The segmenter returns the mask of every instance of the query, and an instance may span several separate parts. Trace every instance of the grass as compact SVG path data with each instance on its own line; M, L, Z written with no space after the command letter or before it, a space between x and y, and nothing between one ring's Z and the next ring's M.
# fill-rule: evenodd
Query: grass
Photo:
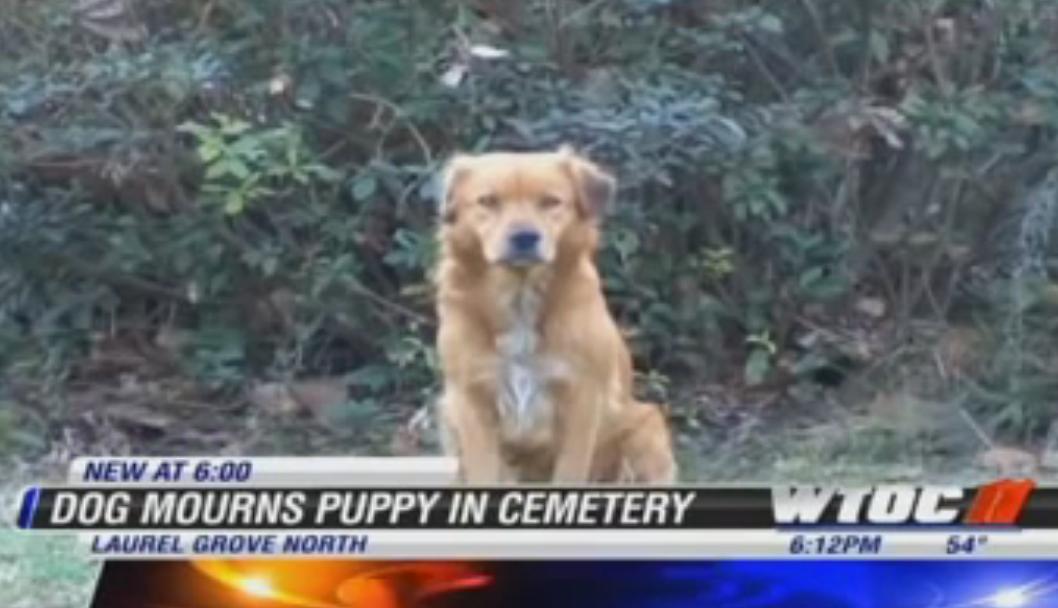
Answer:
M18 486L13 483L0 493L4 507L0 509L4 524L0 531L0 606L7 608L83 608L89 605L94 583L99 571L99 564L91 561L72 535L33 535L22 532L13 527Z
M823 401L810 405L787 403L745 415L739 420L713 425L706 421L685 425L675 434L682 479L711 483L765 484L802 483L828 484L947 483L970 486L1009 476L1029 476L1042 483L1058 481L1058 469L1041 464L1040 447L1006 443L980 437L961 417L963 410L960 402L934 401L897 393L875 398L868 407L858 408ZM1028 459L1036 464L1026 466Z
M71 537L28 535L9 528L0 531L0 606L7 608L83 608L89 605L95 579L99 569L98 565L79 555L79 548L75 539Z
M39 478L30 479L26 477L29 473L18 474L16 479L0 480L0 606L7 608L83 608L89 605L101 564L92 561L73 535L29 534L14 527L19 501L19 493L26 483L46 481L52 482L59 478L49 465L48 472Z

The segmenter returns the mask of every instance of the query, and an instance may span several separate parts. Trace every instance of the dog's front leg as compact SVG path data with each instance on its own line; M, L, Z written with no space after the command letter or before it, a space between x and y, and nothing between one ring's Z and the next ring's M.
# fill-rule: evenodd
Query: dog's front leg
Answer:
M452 433L459 461L460 474L464 483L484 485L501 483L502 479L503 464L501 455L493 402L479 391L458 389L448 389L443 399L444 419Z
M556 391L558 407L561 408L558 441L558 450L552 479L553 483L585 483L589 480L599 436L599 430L605 402L602 396L597 392L578 387L566 387Z

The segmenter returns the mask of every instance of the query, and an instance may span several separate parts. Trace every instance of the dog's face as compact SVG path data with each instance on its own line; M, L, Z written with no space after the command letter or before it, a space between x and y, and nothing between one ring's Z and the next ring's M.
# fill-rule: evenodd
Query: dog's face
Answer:
M565 237L577 227L591 224L610 203L615 189L614 179L592 163L564 147L555 152L537 153L493 153L474 156L462 155L451 160L445 173L442 210L444 222L460 238L471 241L488 263L517 268L526 268L554 262Z

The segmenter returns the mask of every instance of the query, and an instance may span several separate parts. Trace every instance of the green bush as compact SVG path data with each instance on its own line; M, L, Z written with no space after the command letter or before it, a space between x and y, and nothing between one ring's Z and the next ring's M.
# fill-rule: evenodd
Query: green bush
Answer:
M1058 9L1048 0L989 2L943 0L704 2L690 0L393 2L316 0L113 2L124 14L80 13L68 0L4 1L0 28L0 366L67 379L98 335L138 334L153 342L159 332L177 329L192 336L180 348L182 369L212 391L237 391L250 379L342 374L363 397L420 401L434 386L428 274L433 261L433 175L454 150L533 149L572 143L613 169L621 179L620 205L610 220L601 259L611 306L632 335L637 358L656 381L768 383L834 366L837 355L821 345L798 345L805 328L846 320L864 295L883 300L893 349L914 334L915 321L950 322L966 311L985 326L1021 328L973 382L975 402L996 428L1035 435L1051 414L1057 390L1054 363L1009 363L1011 351L1037 362L1054 358L1054 213L1024 219L1031 205L1053 207L1058 113ZM1037 304L1015 309L1003 293L1036 285ZM1017 245L1029 225L1046 228L1026 248ZM1008 270L1032 258L1019 276Z

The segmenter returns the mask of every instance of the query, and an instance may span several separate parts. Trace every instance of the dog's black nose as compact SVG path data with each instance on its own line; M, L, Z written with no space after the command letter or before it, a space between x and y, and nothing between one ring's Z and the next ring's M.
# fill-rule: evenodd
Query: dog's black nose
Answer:
M535 249L540 240L540 233L534 230L527 230L523 229L515 232L509 236L509 241L511 248L514 253L521 254L532 253Z

